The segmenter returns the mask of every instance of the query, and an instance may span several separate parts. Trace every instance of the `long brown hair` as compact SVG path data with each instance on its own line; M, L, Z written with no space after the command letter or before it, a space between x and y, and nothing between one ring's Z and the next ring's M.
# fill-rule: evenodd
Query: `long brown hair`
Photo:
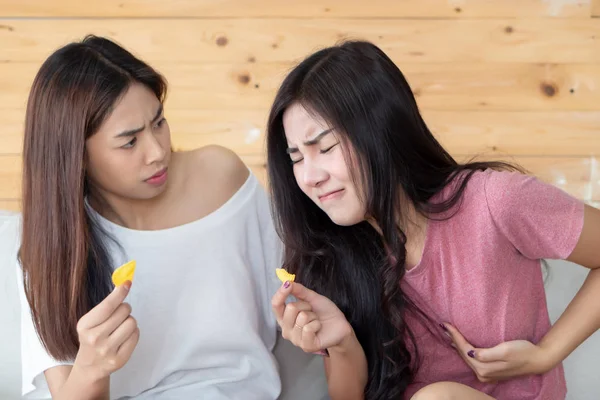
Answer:
M89 214L84 200L89 191L85 165L85 141L97 132L117 101L134 81L143 84L153 91L160 101L164 101L167 85L163 77L148 65L109 39L89 35L81 42L71 43L55 51L42 65L34 80L29 96L26 113L23 155L23 219L22 240L19 254L25 291L37 332L49 354L58 360L71 360L76 356L79 346L76 324L79 319L92 308L104 299L111 289L111 260L106 249L107 236Z

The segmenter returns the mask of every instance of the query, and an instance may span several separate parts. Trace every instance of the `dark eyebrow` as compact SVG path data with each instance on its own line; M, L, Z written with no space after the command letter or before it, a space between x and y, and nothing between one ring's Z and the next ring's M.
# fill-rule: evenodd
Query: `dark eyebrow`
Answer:
M309 146L318 144L321 139L326 135L332 132L333 130L334 129L329 129L320 133L314 138L310 140L304 142L304 145Z
M333 131L333 129L328 129L320 133L314 138L304 142L303 144L306 146L310 146L318 144L322 138ZM298 152L298 148L292 147L286 149L286 153L288 154L292 154L293 153Z
M163 105L162 102L159 106L155 115L151 122L153 123L157 121L161 115L163 111Z
M143 131L144 127L145 126L138 128L137 128L130 130L124 131L120 133L115 136L116 138L127 137L132 136L142 131ZM161 115L163 111L163 107L162 102L159 106L157 111L151 122L151 123L155 123L158 120Z

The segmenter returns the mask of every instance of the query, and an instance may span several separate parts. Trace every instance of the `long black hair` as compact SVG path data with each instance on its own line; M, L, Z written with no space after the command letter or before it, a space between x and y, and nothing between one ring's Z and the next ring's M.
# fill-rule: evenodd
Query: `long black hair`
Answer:
M421 116L410 86L397 66L374 44L362 41L350 41L318 51L305 59L287 75L277 93L269 116L267 130L267 166L276 226L285 246L284 266L296 275L298 281L332 300L343 312L355 331L367 357L369 371L365 395L366 399L398 399L410 383L418 366L418 359L412 359L410 354L418 354L413 337L404 320L406 311L423 314L401 289L400 283L405 271L406 237L397 222L404 218L402 201L411 202L416 211L429 218L451 209L459 203L467 183L475 171L488 169L519 169L503 162L475 162L460 164L443 148L430 131ZM287 145L283 124L283 113L293 104L300 104L307 110L323 118L352 149L358 168L352 179L361 182L363 200L368 214L382 230L380 234L366 221L347 227L337 225L301 191L295 180L291 163L286 151ZM455 190L443 201L434 203L430 200L456 178L460 178Z

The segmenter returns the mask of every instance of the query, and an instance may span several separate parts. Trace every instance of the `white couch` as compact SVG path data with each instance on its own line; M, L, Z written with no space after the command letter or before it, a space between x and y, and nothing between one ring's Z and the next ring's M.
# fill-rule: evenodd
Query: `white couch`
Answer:
M20 333L19 306L16 285L14 258L14 250L18 233L17 216L0 211L0 399L5 400L20 399ZM600 398L600 380L598 376L598 364L592 360L600 356L600 333L596 333L565 361L565 366L569 393L567 399L572 400L596 400ZM550 314L553 321L558 317L575 294L585 278L587 272L584 268L564 262L551 261L550 266L550 274L547 283L547 294ZM320 365L311 365L311 374L304 374L293 365L288 364L282 372L284 386L287 394L282 400L318 400L321 396L314 393L322 393L325 383L322 372L318 374L321 362L317 357L312 362ZM275 352L279 359L286 359L285 355L293 353L294 357L311 357L295 351L286 341L280 341ZM298 365L305 364L299 361Z

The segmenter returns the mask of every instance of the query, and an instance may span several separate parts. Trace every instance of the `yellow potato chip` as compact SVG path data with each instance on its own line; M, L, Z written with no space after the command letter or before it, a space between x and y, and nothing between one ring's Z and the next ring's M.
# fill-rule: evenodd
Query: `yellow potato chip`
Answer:
M277 268L276 270L276 274L279 279L283 282L289 281L292 282L295 280L295 274L291 274L286 271L286 270L281 268Z
M112 276L112 280L115 286L119 286L123 284L126 280L132 281L133 279L136 266L136 260L131 260L118 268L113 272Z

